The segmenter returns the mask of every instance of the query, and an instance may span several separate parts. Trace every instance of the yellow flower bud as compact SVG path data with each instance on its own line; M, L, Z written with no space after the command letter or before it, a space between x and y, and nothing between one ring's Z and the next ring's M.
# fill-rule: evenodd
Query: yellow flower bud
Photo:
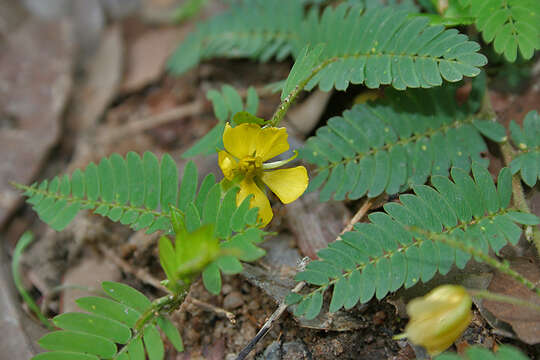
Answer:
M407 305L407 310L410 320L405 329L405 335L413 344L422 346L428 351L430 355L436 355L447 349L461 334L468 326L472 318L472 314L471 309L472 301L468 293L463 287L455 285L444 285L436 288L423 297L414 299Z

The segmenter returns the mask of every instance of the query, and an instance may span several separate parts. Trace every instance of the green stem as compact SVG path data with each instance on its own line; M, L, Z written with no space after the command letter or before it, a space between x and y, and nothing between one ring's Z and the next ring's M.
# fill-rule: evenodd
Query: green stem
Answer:
M54 330L55 328L50 320L45 316L32 298L25 289L21 278L19 266L22 254L26 248L33 240L33 236L31 232L27 231L21 237L17 243L14 251L11 264L12 276L16 288L28 307L49 330Z
M500 302L506 303L529 308L535 311L540 313L540 305L515 297L495 293L484 290L468 289L467 290L471 296L485 299Z
M470 245L468 245L456 240L450 236L426 231L415 227L411 227L410 230L435 241L439 241L469 254L493 267L502 273L510 276L540 296L540 288L516 271L510 268L509 263L505 261L501 262Z
M181 305L184 301L188 293L189 285L187 285L175 294L171 294L157 299L153 301L151 307L144 312L138 320L135 325L135 330L139 333L141 333L145 326L156 318L165 313L168 314L180 308Z
M296 99L298 95L315 75L329 64L338 60L339 58L335 57L326 60L321 63L316 67L312 71L309 76L300 82L287 96L281 103L276 110L272 117L268 123L268 125L274 127L278 125L281 121L287 112L291 105Z
M188 294L190 285L184 285L181 290L174 294L170 294L154 300L151 305L141 316L137 321L134 328L135 332L134 336L131 338L115 356L113 360L119 359L121 355L127 351L129 345L134 341L142 337L145 326L154 321L160 316L164 314L169 314L179 309Z

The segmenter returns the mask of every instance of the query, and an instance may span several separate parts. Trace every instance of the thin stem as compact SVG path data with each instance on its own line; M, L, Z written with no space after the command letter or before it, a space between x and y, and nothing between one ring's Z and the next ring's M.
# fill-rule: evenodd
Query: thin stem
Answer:
M287 112L291 105L296 99L298 95L305 87L314 76L325 67L329 64L338 60L339 58L336 57L325 60L316 67L312 71L309 76L300 82L287 96L281 103L276 110L269 122L268 121L269 126L277 126L281 121Z
M527 307L535 311L540 313L540 305L515 297L500 294L487 291L488 290L467 289L467 291L471 296L485 299L494 301L507 303L524 307Z
M21 237L17 243L14 251L11 266L13 280L16 288L28 307L49 330L54 330L54 326L50 320L41 312L41 310L30 295L26 290L23 284L19 266L20 264L20 259L25 249L33 240L33 234L27 230Z
M532 282L514 270L510 268L508 261L501 262L470 245L468 245L456 240L450 236L426 231L415 227L411 227L410 230L415 232L428 238L435 241L439 241L448 245L456 249L458 249L471 255L500 271L500 272L510 276L540 296L540 289Z
M135 330L140 333L148 323L152 321L159 316L165 313L167 314L172 312L176 310L181 306L185 299L188 293L189 286L185 286L183 289L175 294L171 294L157 299L153 301L151 307L144 312L138 320L135 325Z

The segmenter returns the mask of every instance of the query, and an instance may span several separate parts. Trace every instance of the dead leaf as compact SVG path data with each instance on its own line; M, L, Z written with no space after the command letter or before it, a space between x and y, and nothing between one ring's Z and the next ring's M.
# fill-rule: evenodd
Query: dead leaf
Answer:
M170 55L189 31L191 31L191 27L185 26L181 28L164 28L148 31L144 33L131 44L128 44L127 55L127 66L125 78L121 88L122 92L130 92L141 88L157 80L163 73L165 69L165 63Z
M36 175L49 150L57 141L60 134L60 126L59 121L70 92L72 83L73 45L71 41L69 24L61 21L50 23L28 21L7 36L4 43L0 43L0 108L0 227L2 225L21 198L9 183L13 181L21 183L29 183Z
M122 278L120 272L116 265L107 259L98 259L97 256L84 256L80 263L68 270L63 278L62 285L74 285L87 288L96 291L101 291L101 282L106 281L118 281ZM80 308L76 305L75 300L83 296L88 296L89 292L78 289L72 289L68 288L62 293L61 302L61 312L80 312Z
M297 201L287 205L285 209L287 213L286 218L289 223L291 230L297 239L298 246L303 254L313 259L316 259L316 253L319 249L326 248L330 242L334 241L350 218L350 213L343 202L320 202L318 198L318 191L301 196Z
M290 274L284 276L278 269L269 270L248 264L243 264L245 270L240 274L245 277L249 282L263 290L266 294L272 297L278 304L283 302L286 296L296 284ZM365 327L367 326L364 320L352 316L349 312L342 310L332 314L324 310L314 320L308 320L301 318L296 319L300 326L319 330L342 331L348 331Z
M536 344L540 342L540 314L532 309L506 303L484 300L483 304L486 310L490 311L495 317L510 324L518 337L527 344ZM506 274L496 273L488 289L492 292L515 297L540 305L540 299L537 294L527 288ZM531 258L526 258L522 257L510 261L510 267L518 272L534 283L540 282L540 267L538 263Z

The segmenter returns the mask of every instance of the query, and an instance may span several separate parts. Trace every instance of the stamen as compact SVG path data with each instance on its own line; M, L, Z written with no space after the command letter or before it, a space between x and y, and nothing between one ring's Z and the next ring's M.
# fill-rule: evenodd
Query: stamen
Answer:
M266 170L273 169L280 167L290 162L295 159L298 155L298 151L294 150L294 154L291 158L284 160L268 163L263 163L262 165L262 169Z

